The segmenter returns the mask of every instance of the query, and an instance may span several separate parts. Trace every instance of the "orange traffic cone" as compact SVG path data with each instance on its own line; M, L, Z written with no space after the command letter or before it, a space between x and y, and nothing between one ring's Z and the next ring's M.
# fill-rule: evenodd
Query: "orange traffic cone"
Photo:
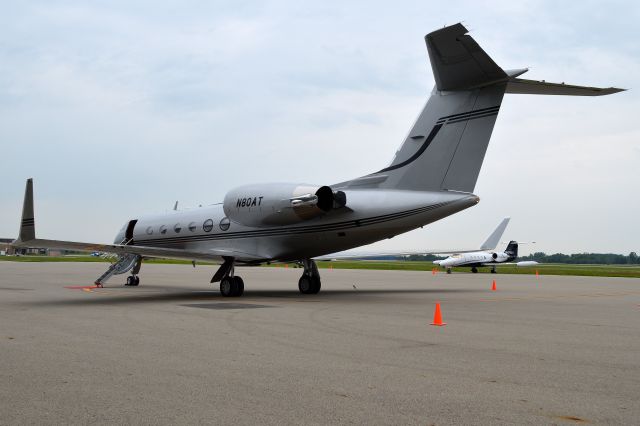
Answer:
M539 277L539 273L537 269L536 268L535 274L537 279Z
M435 308L434 319L432 324L431 322L431 325L436 326L443 326L447 324L443 322L442 317L441 311L440 304L441 303L437 302Z
M287 268L288 268L288 264L285 264L284 267Z
M496 291L497 290L496 286L496 283L495 278L492 283L492 287L491 289L492 291Z

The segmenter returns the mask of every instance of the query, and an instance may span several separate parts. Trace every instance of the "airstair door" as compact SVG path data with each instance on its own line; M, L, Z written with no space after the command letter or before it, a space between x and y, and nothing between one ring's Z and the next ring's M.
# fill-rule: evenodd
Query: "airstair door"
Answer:
M133 238L134 234L134 229L136 224L138 220L134 220L130 220L125 233L125 244L132 245L134 244Z

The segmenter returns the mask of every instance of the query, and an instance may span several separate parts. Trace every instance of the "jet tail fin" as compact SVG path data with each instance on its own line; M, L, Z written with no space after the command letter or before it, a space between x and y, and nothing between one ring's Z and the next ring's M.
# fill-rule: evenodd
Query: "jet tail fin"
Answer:
M493 61L490 57L467 32L469 31L459 23L439 30L426 35L425 39L436 84L438 90L443 91L468 90L507 80L509 75Z
M421 191L453 191L471 193L475 187L498 113L505 93L594 96L615 93L623 89L587 87L541 82L517 78L528 69L503 70L474 40L463 25L459 23L427 34L425 39L434 76L436 87L403 143L388 166L369 175L335 185L337 187L348 187L394 189Z
M518 243L519 242L511 240L513 241L510 241L505 250L505 254L506 253L514 258L518 256Z
M35 238L35 226L34 213L33 190L33 178L28 178L26 184L24 199L22 215L18 239L17 241L24 242L36 239Z
M502 221L498 226L488 238L481 246L481 250L494 250L503 234L511 218L507 217L502 220Z

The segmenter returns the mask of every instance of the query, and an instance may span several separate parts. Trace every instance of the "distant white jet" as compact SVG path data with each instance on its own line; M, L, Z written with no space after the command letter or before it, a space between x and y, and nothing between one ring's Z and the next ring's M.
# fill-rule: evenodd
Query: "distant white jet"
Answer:
M520 267L531 266L538 264L538 262L532 261L524 261L513 263L509 263L516 259L518 254L518 241L510 241L504 251L494 251L511 218L505 218L482 245L480 251L466 252L453 254L443 260L436 260L433 263L447 269L447 274L451 273L451 268L463 266L470 267L473 273L478 273L477 268L483 266L491 266L491 273L496 273L496 267L498 264L507 265L515 265Z

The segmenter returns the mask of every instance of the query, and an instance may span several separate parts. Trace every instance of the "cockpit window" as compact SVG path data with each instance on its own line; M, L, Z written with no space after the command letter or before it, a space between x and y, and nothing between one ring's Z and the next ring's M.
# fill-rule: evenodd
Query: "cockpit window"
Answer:
M174 230L176 233L180 233L182 228L182 225L179 223L178 223L174 225Z
M203 226L203 230L206 232L210 232L213 228L213 221L212 219L208 219L204 222Z
M166 234L167 230L167 227L165 225L161 225L159 229L159 232L162 234Z
M197 227L196 223L194 222L190 222L192 223L189 223L188 227L189 231L194 232L195 232L195 231Z

